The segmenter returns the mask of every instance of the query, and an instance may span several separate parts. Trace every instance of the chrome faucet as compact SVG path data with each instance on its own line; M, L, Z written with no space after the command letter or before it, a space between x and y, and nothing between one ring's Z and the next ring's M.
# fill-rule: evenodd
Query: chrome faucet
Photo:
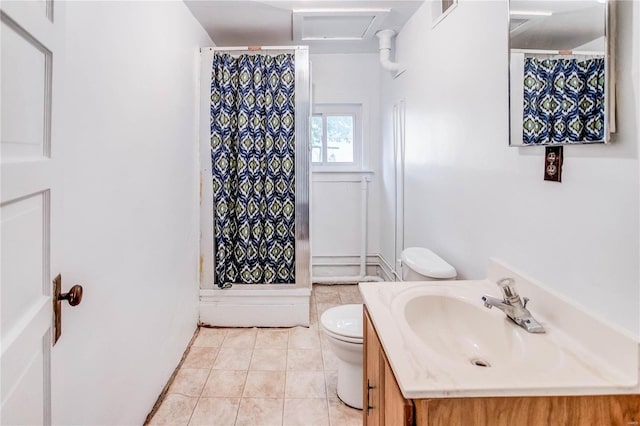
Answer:
M484 306L490 309L495 306L504 312L508 318L527 331L531 333L546 333L543 327L538 321L534 319L530 312L526 308L529 299L525 297L521 299L515 288L515 281L511 278L502 278L497 283L501 290L503 295L503 300L486 295L481 298L484 303Z

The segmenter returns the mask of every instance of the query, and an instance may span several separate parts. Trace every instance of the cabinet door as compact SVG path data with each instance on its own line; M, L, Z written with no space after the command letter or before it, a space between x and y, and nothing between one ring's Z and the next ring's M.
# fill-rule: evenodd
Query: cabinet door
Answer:
M414 409L412 401L404 398L394 376L388 361L383 354L384 384L384 394L383 398L384 414L384 425L410 426L414 424Z
M384 424L384 412L381 398L384 381L382 358L382 349L374 328L369 318L365 307L364 314L364 354L363 397L363 422L365 426L376 426Z

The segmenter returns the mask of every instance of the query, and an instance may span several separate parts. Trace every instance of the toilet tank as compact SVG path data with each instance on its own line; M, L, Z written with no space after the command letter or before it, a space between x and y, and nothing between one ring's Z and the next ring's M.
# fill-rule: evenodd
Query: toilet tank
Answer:
M404 281L420 281L443 280L452 280L456 278L457 272L454 267L449 264L440 257L428 249L420 247L412 247L404 250L401 257L402 263L402 276Z

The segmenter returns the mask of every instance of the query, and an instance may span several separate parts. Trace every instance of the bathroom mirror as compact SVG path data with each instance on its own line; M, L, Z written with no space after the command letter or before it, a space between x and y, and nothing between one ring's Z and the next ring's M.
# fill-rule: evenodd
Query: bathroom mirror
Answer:
M609 139L609 88L608 27L608 0L571 1L509 0L509 93L510 115L510 146L523 146L606 143Z

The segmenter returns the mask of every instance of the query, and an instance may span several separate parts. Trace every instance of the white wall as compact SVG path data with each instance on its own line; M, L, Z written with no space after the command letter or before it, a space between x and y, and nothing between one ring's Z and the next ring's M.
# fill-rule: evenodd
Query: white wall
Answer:
M393 166L391 140L391 105L399 99L406 98L407 114L405 246L428 246L456 267L462 278L481 278L485 276L489 257L494 256L570 297L590 310L637 334L640 326L639 258L638 161L639 102L640 2L618 1L618 132L609 146L569 146L564 148L565 157L562 184L543 181L543 148L508 148L507 57L506 1L460 1L456 9L432 30L429 4L421 8L400 33L396 42L398 59L407 66L407 72L393 82L385 76L383 100L384 142L383 249L387 260L392 260L393 234L388 232L393 216ZM535 313L535 299L530 305Z
M199 60L198 47L212 42L182 2L67 2L67 57L64 65L66 85L63 93L67 102L64 158L63 273L65 290L75 282L85 285L82 304L74 308L64 307L62 340L53 348L53 420L61 424L142 424L185 349L197 325L198 289L198 262L197 103Z
M377 54L311 54L313 87L313 99L315 104L361 104L364 154L364 168L372 173L363 174L372 179L369 188L369 217L367 253L374 256L380 252L379 219L380 123L380 67ZM338 263L359 262L356 258L360 254L361 192L360 180L363 175L358 173L322 173L314 172L312 176L312 213L311 217L312 251L314 264L332 262L330 256L339 256ZM321 273L316 266L314 274ZM357 273L357 267L348 273Z

